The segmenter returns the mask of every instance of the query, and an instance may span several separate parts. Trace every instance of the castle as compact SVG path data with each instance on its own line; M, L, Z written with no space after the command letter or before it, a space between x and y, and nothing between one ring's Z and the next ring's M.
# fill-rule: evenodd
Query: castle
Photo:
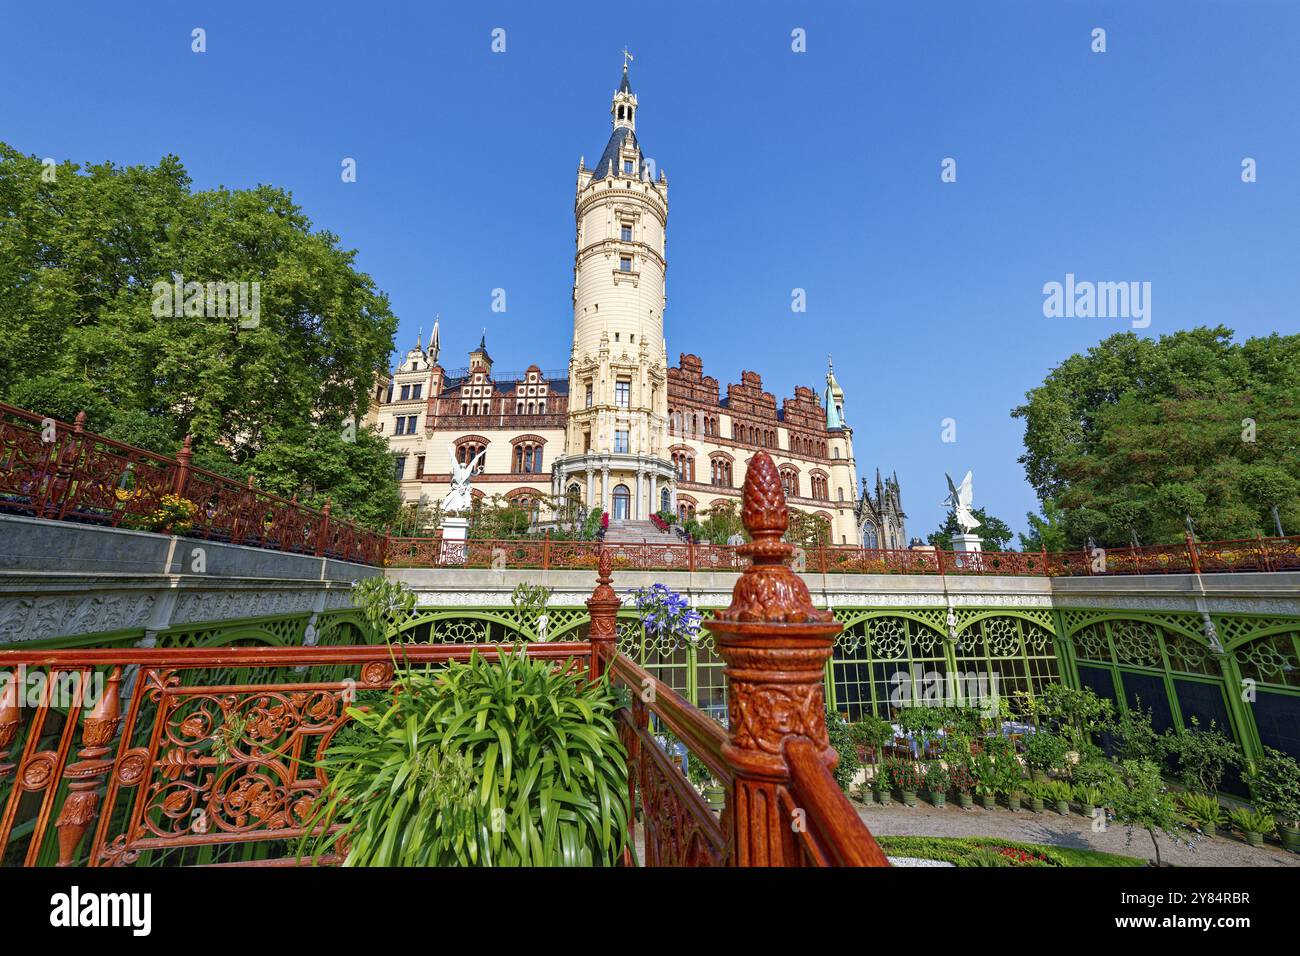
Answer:
M684 519L727 499L738 503L749 458L761 448L777 463L790 507L822 516L830 525L830 543L901 549L907 545L898 479L877 477L873 492L863 479L861 492L843 392L829 363L822 395L802 385L779 405L756 372L747 371L720 396L718 379L705 375L701 358L684 352L670 368L664 331L668 181L643 155L636 132L638 101L630 86L625 58L622 79L610 106L612 134L594 167L579 163L575 199L576 239L573 294L573 339L567 373L543 371L538 365L506 374L494 368L484 335L465 368L446 370L439 364L440 322L435 322L428 346L419 340L392 373L380 376L366 420L388 437L404 502L436 504L449 492L450 455L463 464L485 454L472 488L475 496L501 495L545 519L552 501L572 501L607 511L613 524L647 519L652 512L671 511Z

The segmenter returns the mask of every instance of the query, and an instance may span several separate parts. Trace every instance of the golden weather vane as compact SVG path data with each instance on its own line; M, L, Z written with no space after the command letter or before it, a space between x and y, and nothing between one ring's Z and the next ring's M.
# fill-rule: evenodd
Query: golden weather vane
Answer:
M626 44L622 51L624 59L624 72L627 72L628 63L634 59L633 55L628 50Z

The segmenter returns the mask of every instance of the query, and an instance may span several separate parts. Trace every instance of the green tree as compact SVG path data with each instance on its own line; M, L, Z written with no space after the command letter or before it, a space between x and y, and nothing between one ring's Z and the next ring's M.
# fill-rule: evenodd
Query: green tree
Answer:
M831 540L831 524L825 517L791 508L789 512L789 523L785 537L788 542L803 547L812 547L828 545Z
M999 518L987 514L984 508L974 508L971 513L981 525L972 532L980 536L983 549L989 551L1008 551L1013 535L1009 526ZM944 524L926 539L929 544L941 550L951 550L952 536L959 533L961 529L957 522L955 511L950 510L947 515Z
M1053 499L1046 499L1040 507L1041 514L1026 513L1026 519L1030 529L1028 536L1022 533L1019 537L1021 551L1035 551L1060 552L1067 549L1067 541L1063 524L1063 514L1059 506Z
M722 499L700 512L701 538L715 544L726 544L733 535L745 535L739 504L736 500Z
M1051 372L1011 414L1025 421L1025 475L1043 500L1055 500L1063 513L1061 523L1070 547L1081 547L1089 536L1104 546L1126 546L1136 536L1143 544L1180 541L1189 515L1203 538L1234 538L1274 533L1271 509L1276 505L1286 531L1300 530L1300 381L1300 335L1253 338L1237 344L1230 329L1219 327L1180 331L1154 340L1126 332L1107 338L1085 354L1072 356Z
M1147 760L1125 760L1122 764L1122 781L1111 789L1109 796L1114 808L1116 820L1127 828L1130 843L1135 829L1145 829L1153 842L1156 866L1161 865L1161 852L1158 837L1161 833L1174 840L1182 840L1185 830L1176 806L1162 780L1159 765Z
M173 454L187 433L195 437L195 463L231 475L255 474L275 490L313 502L331 496L337 506L374 525L393 518L397 504L391 458L383 439L360 438L348 448L329 434L366 410L376 370L387 363L397 323L385 296L355 265L355 253L339 247L337 237L314 227L286 192L270 186L194 191L180 160L169 155L153 166L59 164L50 178L40 160L0 143L0 350L0 398L42 414L69 420L84 408L90 430ZM257 283L259 307L255 325L195 301L180 317L160 306L154 284L183 280L205 283Z

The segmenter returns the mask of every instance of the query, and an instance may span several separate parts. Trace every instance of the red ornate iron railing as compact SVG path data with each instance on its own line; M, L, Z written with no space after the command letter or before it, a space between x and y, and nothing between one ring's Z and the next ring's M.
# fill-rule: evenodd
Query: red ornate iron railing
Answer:
M0 402L0 511L43 518L176 532L192 537L392 567L563 569L595 569L602 543L538 538L471 541L444 546L438 537L389 537L331 516L329 503L319 511L191 465L190 439L174 459L113 441L83 429L84 414L71 426ZM1264 572L1300 569L1300 535L1217 542L1195 542L1189 537L1183 544L1067 552L950 552L924 548L896 550L840 546L799 547L794 553L794 568L801 573L822 573L1068 576L1167 573ZM610 544L616 570L740 571L747 565L738 546L669 542ZM184 528L162 524L156 513L169 495L192 502L197 511Z
M325 780L313 761L347 722L346 707L359 693L389 689L395 671L388 646L185 649L94 649L0 652L0 860L6 865L110 865L232 862L249 843L288 854ZM456 646L399 644L393 651L411 665L433 666L506 649L496 645ZM528 645L528 655L573 667L590 667L591 645L576 642ZM291 858L266 859L263 853L257 865L290 864Z
M376 565L383 564L386 536L331 516L329 503L317 511L247 485L192 466L189 438L175 459L119 443L84 430L84 412L72 426L0 402L0 511L41 518L183 533L187 536ZM184 528L167 526L164 500L172 496L192 503L196 511Z
M836 546L795 548L793 562L799 573L904 574L937 575L1096 576L1126 574L1300 571L1300 536L1219 542L1186 542L1182 544L1072 552L953 552L924 548L897 550ZM741 571L747 564L739 546L677 543L624 543L603 545L599 542L558 540L547 537L498 540L476 539L444 546L439 537L390 538L387 566L399 567L573 570L595 568L603 548L611 551L615 570L673 571Z

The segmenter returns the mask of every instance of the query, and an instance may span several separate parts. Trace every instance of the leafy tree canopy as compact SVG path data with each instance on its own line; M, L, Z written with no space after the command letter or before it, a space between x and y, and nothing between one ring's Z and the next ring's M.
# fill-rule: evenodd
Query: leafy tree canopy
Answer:
M1062 512L1060 521L1070 547L1081 547L1088 537L1105 546L1127 546L1135 535L1143 545L1181 540L1187 514L1205 539L1228 539L1275 533L1270 507L1277 505L1285 531L1300 529L1300 335L1253 338L1236 344L1231 330L1221 327L1180 331L1152 340L1128 332L1111 336L1084 354L1069 357L1011 413L1025 421L1025 453L1020 460L1041 500L1054 500Z
M194 435L195 463L232 475L252 474L272 490L317 504L332 496L339 510L376 524L394 516L398 502L387 442L358 428L355 444L338 439L343 422L365 410L376 369L387 363L397 324L386 297L329 232L317 231L287 193L273 187L195 191L178 158L168 156L154 166L60 164L52 169L0 142L0 391L4 401L67 420L85 409L88 429L173 455L185 434ZM257 327L240 328L240 315L155 313L155 282L173 282L177 274L189 283L259 283Z

